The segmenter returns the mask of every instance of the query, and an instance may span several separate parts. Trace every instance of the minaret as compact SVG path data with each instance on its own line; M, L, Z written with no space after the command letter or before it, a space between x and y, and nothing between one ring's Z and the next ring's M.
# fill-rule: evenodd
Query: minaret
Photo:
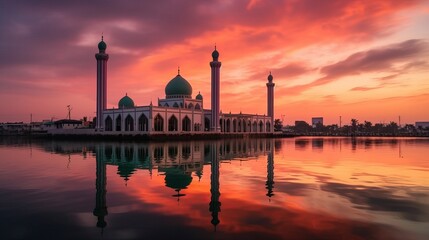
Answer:
M275 84L271 81L273 81L273 77L270 72L269 76L268 77L268 83L266 84L267 88L267 114L270 118L271 116L271 123L272 127L274 123L274 88ZM273 131L273 126L271 129L271 131Z
M95 54L97 61L97 83L96 118L96 131L103 131L103 112L107 107L107 62L109 58L109 55L105 53L107 46L103 39L102 35L102 40L98 45L99 53Z
M212 56L213 60L210 64L211 70L211 131L214 132L220 132L220 125L219 121L220 109L220 72L221 62L218 61L219 56L219 52L216 50L216 46L215 45L215 49L212 53Z
M210 144L211 170L211 176L210 180L211 180L210 184L211 188L210 190L211 194L211 200L209 204L209 211L211 212L212 218L211 222L214 226L216 232L216 226L220 223L220 221L218 217L218 213L221 211L220 206L221 208L221 203L219 200L221 194L220 193L219 189L220 185L219 180L219 153L218 151L219 147L217 142L214 142Z
M106 165L104 159L102 155L104 151L99 147L97 147L96 152L96 202L95 207L93 213L97 218L97 225L95 225L103 230L107 224L104 218L108 213L106 203L106 184L107 180L106 175Z

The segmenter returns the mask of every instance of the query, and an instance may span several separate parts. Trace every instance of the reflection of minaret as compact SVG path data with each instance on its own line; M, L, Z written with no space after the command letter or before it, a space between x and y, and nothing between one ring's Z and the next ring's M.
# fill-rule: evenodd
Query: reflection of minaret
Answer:
M94 216L97 216L98 220L97 223L97 227L101 228L103 232L104 227L108 224L104 221L104 217L108 214L106 203L106 184L107 180L106 175L106 165L103 160L102 153L101 149L98 148L96 152L96 204L95 208L93 212Z
M267 174L266 189L268 190L266 196L270 197L269 198L269 202L271 199L271 197L275 195L273 192L274 184L274 147L273 145L268 153L267 162Z
M219 161L218 148L219 146L217 142L213 143L211 143L210 147L211 147L210 151L211 155L211 190L210 188L211 196L211 200L209 206L209 211L211 212L212 218L211 222L214 226L216 231L216 227L220 222L220 221L218 217L218 213L221 211L220 206L221 208L221 203L219 200L220 196L219 185Z

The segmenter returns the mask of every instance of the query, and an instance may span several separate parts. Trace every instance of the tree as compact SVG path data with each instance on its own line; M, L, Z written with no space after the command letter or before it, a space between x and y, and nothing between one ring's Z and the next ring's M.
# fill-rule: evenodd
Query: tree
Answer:
M274 122L274 131L282 131L283 125L281 120L279 119L275 119Z
M352 120L351 118L351 131L353 135L355 135L357 130L358 120L353 118Z

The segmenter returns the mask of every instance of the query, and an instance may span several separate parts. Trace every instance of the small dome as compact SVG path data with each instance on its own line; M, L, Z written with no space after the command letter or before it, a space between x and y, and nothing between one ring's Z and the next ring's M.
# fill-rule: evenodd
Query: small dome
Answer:
M166 86L165 89L166 98L191 98L192 92L192 87L189 82L185 79L179 74L171 80L169 82Z
M120 101L118 103L118 108L132 108L136 105L134 105L134 101L129 97L127 95L120 99Z
M267 79L268 79L269 82L272 82L273 78L272 74L271 76L271 71L270 73Z
M219 52L216 50L216 46L215 49L212 53L213 62L214 61L218 61L219 56Z
M199 92L196 97L197 100L203 100L203 96L199 93L201 92Z
M100 52L104 52L106 50L107 46L103 39L103 36L102 39L99 43L98 46L98 48Z

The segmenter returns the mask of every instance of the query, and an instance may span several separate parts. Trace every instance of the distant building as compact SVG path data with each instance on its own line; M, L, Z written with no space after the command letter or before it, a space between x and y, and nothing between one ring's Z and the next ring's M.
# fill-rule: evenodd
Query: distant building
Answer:
M429 122L416 122L415 125L416 128L422 127L420 128L425 128L429 127Z
M82 121L78 120L67 119L63 119L61 120L55 121L55 125L57 129L70 129L81 128L83 126Z
M319 124L323 125L323 117L313 117L312 120L312 127L314 128Z

